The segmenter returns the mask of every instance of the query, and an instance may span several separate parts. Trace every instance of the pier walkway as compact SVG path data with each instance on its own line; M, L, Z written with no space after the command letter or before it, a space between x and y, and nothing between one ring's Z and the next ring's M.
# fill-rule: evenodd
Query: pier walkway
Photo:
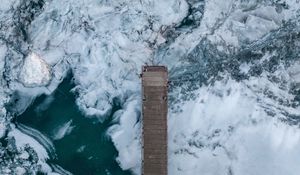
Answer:
M143 101L142 105L143 123L143 135L142 172L143 175L167 175L168 160L167 153L167 120L168 102L167 98L168 86L168 72L166 67L162 66L144 66L142 69L142 95Z

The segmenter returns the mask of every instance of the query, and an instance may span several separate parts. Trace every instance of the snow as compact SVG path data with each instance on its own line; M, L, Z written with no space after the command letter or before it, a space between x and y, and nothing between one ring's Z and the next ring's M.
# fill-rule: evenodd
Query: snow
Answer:
M215 10L218 12L225 15L218 15L218 18L225 18L223 24L216 28L215 34L210 36L211 41L219 43L224 41L226 45L232 45L236 47L240 46L244 42L251 42L256 40L260 38L271 31L279 28L282 23L284 17L284 13L277 13L274 6L259 6L255 8L255 4L239 2L239 1L232 3L227 2L230 3L226 6L222 6L222 8L227 7L223 10ZM215 9L212 9L210 13L214 13ZM218 25L217 23L213 23L214 25Z
M186 1L182 0L177 1L171 0L159 1L161 0L156 0L152 1L146 1L146 3L144 6L145 10L150 7L149 6L153 8L153 12L152 10L149 15L156 15L160 17L160 21L162 25L167 25L167 26L175 24L179 22L187 15L188 9L188 5Z
M29 154L27 152L23 152L20 156L20 158L24 159L28 159L29 158Z
M23 175L27 172L26 171L25 169L21 167L17 167L16 170L17 175Z
M132 170L136 174L141 174L141 146L140 141L141 127L140 123L137 123L139 115L139 111L140 101L135 98L130 98L124 105L124 109L118 112L114 117L120 120L120 123L111 127L108 131L108 133L111 137L119 153L117 160L119 162L122 169L128 169Z
M300 137L299 129L295 127L289 127L281 123L273 122L267 122L255 127L243 128L239 130L240 134L247 137L238 136L238 140L231 140L239 142L243 141L241 146L236 150L237 158L234 162L233 171L239 174L243 174L243 172L248 172L247 174L251 175L270 174L278 175L287 174L296 175L300 170L298 163L300 160L296 155L300 153L299 149L297 149L300 145L299 135Z
M22 149L26 146L26 144L30 145L35 150L37 154L39 159L38 164L42 166L42 170L47 171L49 171L49 167L46 162L46 161L49 157L46 149L38 142L31 137L23 133L19 130L15 128L8 133L9 138L10 137L14 137L16 142L17 148L21 150ZM51 167L50 170L51 172Z
M297 62L289 68L289 73L291 76L291 77L296 85L299 86L300 84L300 62Z
M38 158L38 162L36 163L41 167L40 171L47 174L59 174L55 172L54 173L51 167L46 163L50 156L54 156L55 155L50 155L48 154L53 154L48 146L44 145L47 143L42 143L43 138L39 138L39 140L35 139L30 135L25 134L24 130L26 129L22 128L22 131L17 128L12 124L10 125L11 129L8 134L8 137L14 138L15 139L15 143L17 147L18 151L20 151L24 150L25 146L27 145L34 149L37 154ZM27 159L29 155L28 154L27 152L23 152L20 156L20 158ZM16 171L21 174L23 173L23 169L21 167ZM38 137L39 134L35 134L35 137ZM32 129L31 132L37 132ZM64 171L62 168L60 171Z
M31 139L39 143L49 153L48 155L53 158L54 156L55 158L55 148L51 140L47 137L37 130L33 128L29 127L19 123L18 125L18 129L17 131L21 132L26 136L27 136L29 140L29 137L33 137ZM43 158L46 159L47 157ZM14 129L14 126L13 127Z
M211 44L223 54L238 50L273 33L281 30L288 21L299 17L299 0L285 0L288 8L284 8L272 1L216 0L205 0L204 10L197 13L203 15L200 25L188 30L176 29L188 14L191 1L177 0L141 0L99 1L53 0L46 3L41 13L35 17L26 30L29 40L19 44L20 36L15 36L14 10L21 1L4 0L0 9L0 22L4 27L0 29L1 42L0 51L0 74L6 76L0 76L0 117L8 115L3 105L9 101L9 96L15 91L19 92L24 109L40 94L51 94L63 80L68 71L72 72L74 82L76 86L73 90L77 95L76 103L81 111L88 117L96 117L101 121L111 114L115 99L119 100L122 108L113 115L116 123L107 132L119 152L117 160L122 168L140 174L141 156L140 131L140 81L138 77L142 65L157 63L168 66L169 70L182 70L185 64L194 64L188 61L189 56L207 50L199 48L202 41ZM221 75L217 82L203 86L189 93L196 93L195 99L186 101L179 99L182 112L169 111L169 136L170 174L223 174L292 174L300 171L296 165L299 145L299 129L288 123L288 114L299 116L299 108L283 104L292 102L295 97L290 92L292 83L299 84L299 62L287 69L284 66L277 71L272 73L285 83L279 84L268 80L271 74L267 72L239 81L232 79L229 74ZM14 128L9 135L15 138L20 147L26 143L32 144L38 153L42 163L48 157L46 149L29 136ZM248 75L252 68L269 60L277 54L271 51L252 63L241 62L238 68L239 73ZM72 121L68 121L56 131L55 138L61 139L72 130ZM182 84L172 95L177 98L186 96L186 92ZM4 132L6 124L0 120L0 138ZM195 61L200 62L206 59L199 53ZM47 108L47 103L40 106L40 110ZM266 92L271 92L275 97L269 97ZM176 77L176 73L172 72L169 76ZM169 39L166 33L173 33ZM273 117L267 113L272 111ZM200 80L194 84L201 84Z
M247 74L249 72L250 68L251 68L249 64L244 63L242 64L241 64L239 68L241 73L243 73Z
M256 39L260 38L270 31L278 28L278 25L273 21L267 20L253 15L249 15L247 18L244 28L246 28L247 29L233 29L236 30L238 33L239 31L240 30L247 30L245 31L240 32L240 35L245 35L242 37L244 37L251 41L258 40Z
M1 139L4 135L6 130L6 123L4 119L2 118L0 118L0 137Z
M37 152L38 156L42 162L49 158L48 154L45 148L39 143L35 140L29 136L23 133L17 129L12 129L14 130L10 131L8 135L11 137L14 137L16 140L16 145L20 148L24 147L27 143L28 144L34 148Z
M183 104L183 110L180 114L171 112L169 119L169 150L170 160L169 169L171 174L194 174L199 171L205 174L225 174L230 171L235 174L259 175L268 174L274 174L278 175L287 174L296 175L300 170L297 164L300 160L298 156L299 152L300 138L300 130L295 126L289 126L279 121L278 118L270 118L262 106L258 103L257 94L247 87L252 83L248 82L239 83L229 79L218 82L214 86L204 87L197 90L198 97L196 101L190 101ZM265 78L259 78L258 82L265 82ZM259 98L267 99L268 98L260 96ZM262 87L268 87L265 83ZM186 125L179 125L184 122ZM299 108L297 112L299 116ZM272 104L277 106L279 104Z
M13 7L18 4L18 1L14 0L10 0L12 1L4 1L1 3L0 10L1 13L5 12L9 10Z
M8 95L5 94L5 90L3 86L2 88L1 86L6 83L4 83L3 76L1 76L0 79L0 113L0 137L1 139L4 135L7 128L6 127L6 122L7 122L5 118L7 112L5 108L4 107L5 103L7 103L9 99ZM5 52L7 51L7 47L3 45L0 45L0 75L3 75L5 66Z
M21 70L19 77L20 77L20 81L24 84L24 86L30 87L39 86L43 86L48 84L51 78L51 74L50 69L47 63L40 57L35 53L30 53L26 58L24 62L24 64Z
M5 45L1 45L0 48L0 73L3 74L5 61L4 62L5 58L5 54L7 50L7 47Z
M132 90L138 89L138 76L140 68L144 63L150 62L154 53L154 49L148 46L148 41L154 42L155 47L164 42L163 38L160 31L163 26L176 24L184 18L188 10L188 6L186 2L182 0L172 1L157 1L153 2L149 1L130 1L99 3L91 0L84 2L74 2L65 1L53 1L47 5L44 12L36 19L32 23L29 29L29 33L32 39L33 45L33 50L37 51L49 65L53 65L57 66L65 63L61 60L66 60L72 70L77 87L74 89L79 95L76 101L80 109L88 116L96 116L102 121L111 111L113 98L127 95ZM52 73L57 74L65 69L57 69L53 68ZM59 74L56 79L61 79L65 74ZM66 13L66 8L72 10L72 13ZM150 21L153 26L153 30L149 29ZM54 86L55 82L49 84Z

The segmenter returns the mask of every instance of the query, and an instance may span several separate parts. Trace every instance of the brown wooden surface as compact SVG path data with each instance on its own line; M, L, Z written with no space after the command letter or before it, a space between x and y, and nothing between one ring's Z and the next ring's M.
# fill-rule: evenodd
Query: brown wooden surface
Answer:
M143 113L143 156L142 175L167 175L167 168L168 164L167 159L167 118L168 104L167 106L168 75L167 68L162 66L145 66L142 70L142 88L143 96L142 94L143 105L142 109Z

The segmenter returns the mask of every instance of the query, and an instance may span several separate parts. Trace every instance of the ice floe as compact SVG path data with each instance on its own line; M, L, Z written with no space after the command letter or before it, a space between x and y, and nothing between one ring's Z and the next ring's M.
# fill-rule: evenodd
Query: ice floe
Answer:
M55 130L53 135L53 139L55 140L59 140L61 139L65 136L71 133L75 126L72 126L72 120L69 121L63 124L56 129Z

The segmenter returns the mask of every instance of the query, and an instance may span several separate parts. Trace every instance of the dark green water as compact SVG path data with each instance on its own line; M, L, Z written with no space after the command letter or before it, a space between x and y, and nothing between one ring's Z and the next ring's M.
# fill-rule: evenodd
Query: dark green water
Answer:
M123 171L114 159L119 155L112 142L105 134L111 123L111 117L102 123L98 122L96 119L86 118L79 110L75 103L75 95L70 91L74 86L69 77L67 80L63 81L56 91L50 96L42 96L36 99L34 103L21 115L17 117L17 123L21 123L27 126L29 126L38 130L53 141L56 151L57 157L49 162L56 164L76 175L104 175L108 174L117 175L130 175L131 173L127 171ZM69 135L65 135L62 139L56 140L53 139L59 127L70 121L72 120L73 129ZM47 105L42 105L48 101L52 102ZM113 111L117 111L118 107L117 105ZM48 100L52 98L54 100Z

